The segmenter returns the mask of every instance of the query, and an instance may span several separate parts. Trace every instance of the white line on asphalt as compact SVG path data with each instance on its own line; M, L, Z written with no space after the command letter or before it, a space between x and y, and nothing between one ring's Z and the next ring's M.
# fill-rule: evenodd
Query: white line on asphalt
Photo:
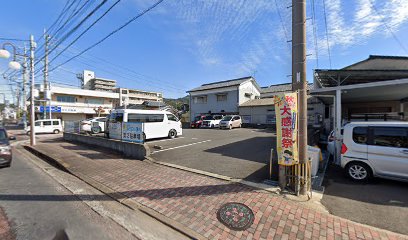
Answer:
M192 140L195 140L199 138L197 138L192 138Z
M147 142L148 144L151 143L159 142L168 141L180 139L183 139L185 137L176 137L178 138L169 139L157 140L153 141L149 141Z
M189 144L179 146L165 149L152 152L151 154L152 154L165 151L176 149L186 147L193 145L199 144L202 143L209 142L212 140L204 140L206 141L202 141Z

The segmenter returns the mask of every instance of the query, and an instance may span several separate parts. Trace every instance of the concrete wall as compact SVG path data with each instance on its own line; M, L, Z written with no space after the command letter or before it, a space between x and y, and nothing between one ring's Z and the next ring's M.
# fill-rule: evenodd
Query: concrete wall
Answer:
M72 133L65 133L64 131L63 136L64 140L73 142L82 143L89 145L105 148L109 149L122 154L127 157L132 158L139 160L143 160L150 155L150 151L149 147L145 144L141 144L110 139L100 137L96 137L78 134Z
M239 86L239 104L241 104L255 98L260 96L260 92L256 87L252 81L251 81L244 83ZM249 93L252 95L250 96L245 96L245 93Z

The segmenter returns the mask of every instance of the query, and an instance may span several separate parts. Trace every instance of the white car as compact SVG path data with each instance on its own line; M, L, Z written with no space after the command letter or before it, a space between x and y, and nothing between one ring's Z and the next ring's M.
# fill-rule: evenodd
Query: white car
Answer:
M331 131L328 137L327 144L327 149L328 153L332 156L336 156L334 155L335 149L335 144L336 140L335 135L335 131L333 131L335 130ZM344 130L342 127L341 132L341 139L338 140L341 141L342 141L343 136L343 132Z
M106 117L95 117L93 118L92 118L81 121L81 130L82 132L99 133L104 132L105 128L105 122L107 121Z
M211 116L206 116L203 120L201 127L204 128L218 128L219 126L219 124L223 117L222 115L209 115Z
M45 119L43 120L36 120L34 126L35 133L52 133L57 134L63 131L62 124L60 119ZM30 135L31 129L30 131L30 126L27 126L25 129L26 134L29 135Z
M228 129L237 128L235 127L241 128L242 124L242 120L240 116L236 115L226 115L228 116L223 117L219 124L219 128L222 129Z
M348 124L344 127L344 135L341 151L341 165L345 170L347 175L352 179L358 181L363 181L373 177L379 177L398 180L408 181L408 122L355 122Z

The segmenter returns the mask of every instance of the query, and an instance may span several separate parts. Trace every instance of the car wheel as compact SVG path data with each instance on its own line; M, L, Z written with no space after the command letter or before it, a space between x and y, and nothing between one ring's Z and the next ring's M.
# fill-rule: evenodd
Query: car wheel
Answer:
M352 162L347 165L346 170L347 175L353 180L356 181L360 181L360 182L368 180L371 177L372 173L370 167L366 164L358 162Z
M29 131L27 131L26 135L30 136L31 132Z
M52 132L55 134L57 134L61 132L57 129L56 129Z
M168 137L171 139L175 138L177 136L177 132L173 129L169 131Z
M95 128L91 128L93 134L97 134L101 132L101 128L99 127Z

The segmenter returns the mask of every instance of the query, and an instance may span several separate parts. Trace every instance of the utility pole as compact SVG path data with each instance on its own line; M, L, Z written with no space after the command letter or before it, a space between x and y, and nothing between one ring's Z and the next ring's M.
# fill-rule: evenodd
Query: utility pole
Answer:
M31 75L30 92L30 145L32 146L36 145L35 132L35 126L34 128L35 122L35 116L34 95L34 85L35 81L34 60L34 53L36 45L34 41L34 36L30 34L30 71Z
M306 0L292 0L292 91L299 91L298 100L298 109L299 113L298 118L298 139L299 163L304 165L307 161L307 96L306 64ZM300 189L300 194L305 195L307 194L307 188L306 184L301 184ZM304 180L308 181L310 180L306 179Z
M47 111L46 113L47 107L47 95L49 91L48 84L48 61L49 35L47 34L44 34L45 42L45 49L44 66L43 75L44 79L43 88L44 89L43 93L44 101L43 118L46 119L47 117ZM51 111L51 106L49 106L49 111ZM45 29L44 32L45 33Z
M24 45L23 63L23 83L22 87L23 95L23 117L24 129L26 129L27 125L27 111L26 100L27 95L26 90L27 70L27 50L25 46Z

